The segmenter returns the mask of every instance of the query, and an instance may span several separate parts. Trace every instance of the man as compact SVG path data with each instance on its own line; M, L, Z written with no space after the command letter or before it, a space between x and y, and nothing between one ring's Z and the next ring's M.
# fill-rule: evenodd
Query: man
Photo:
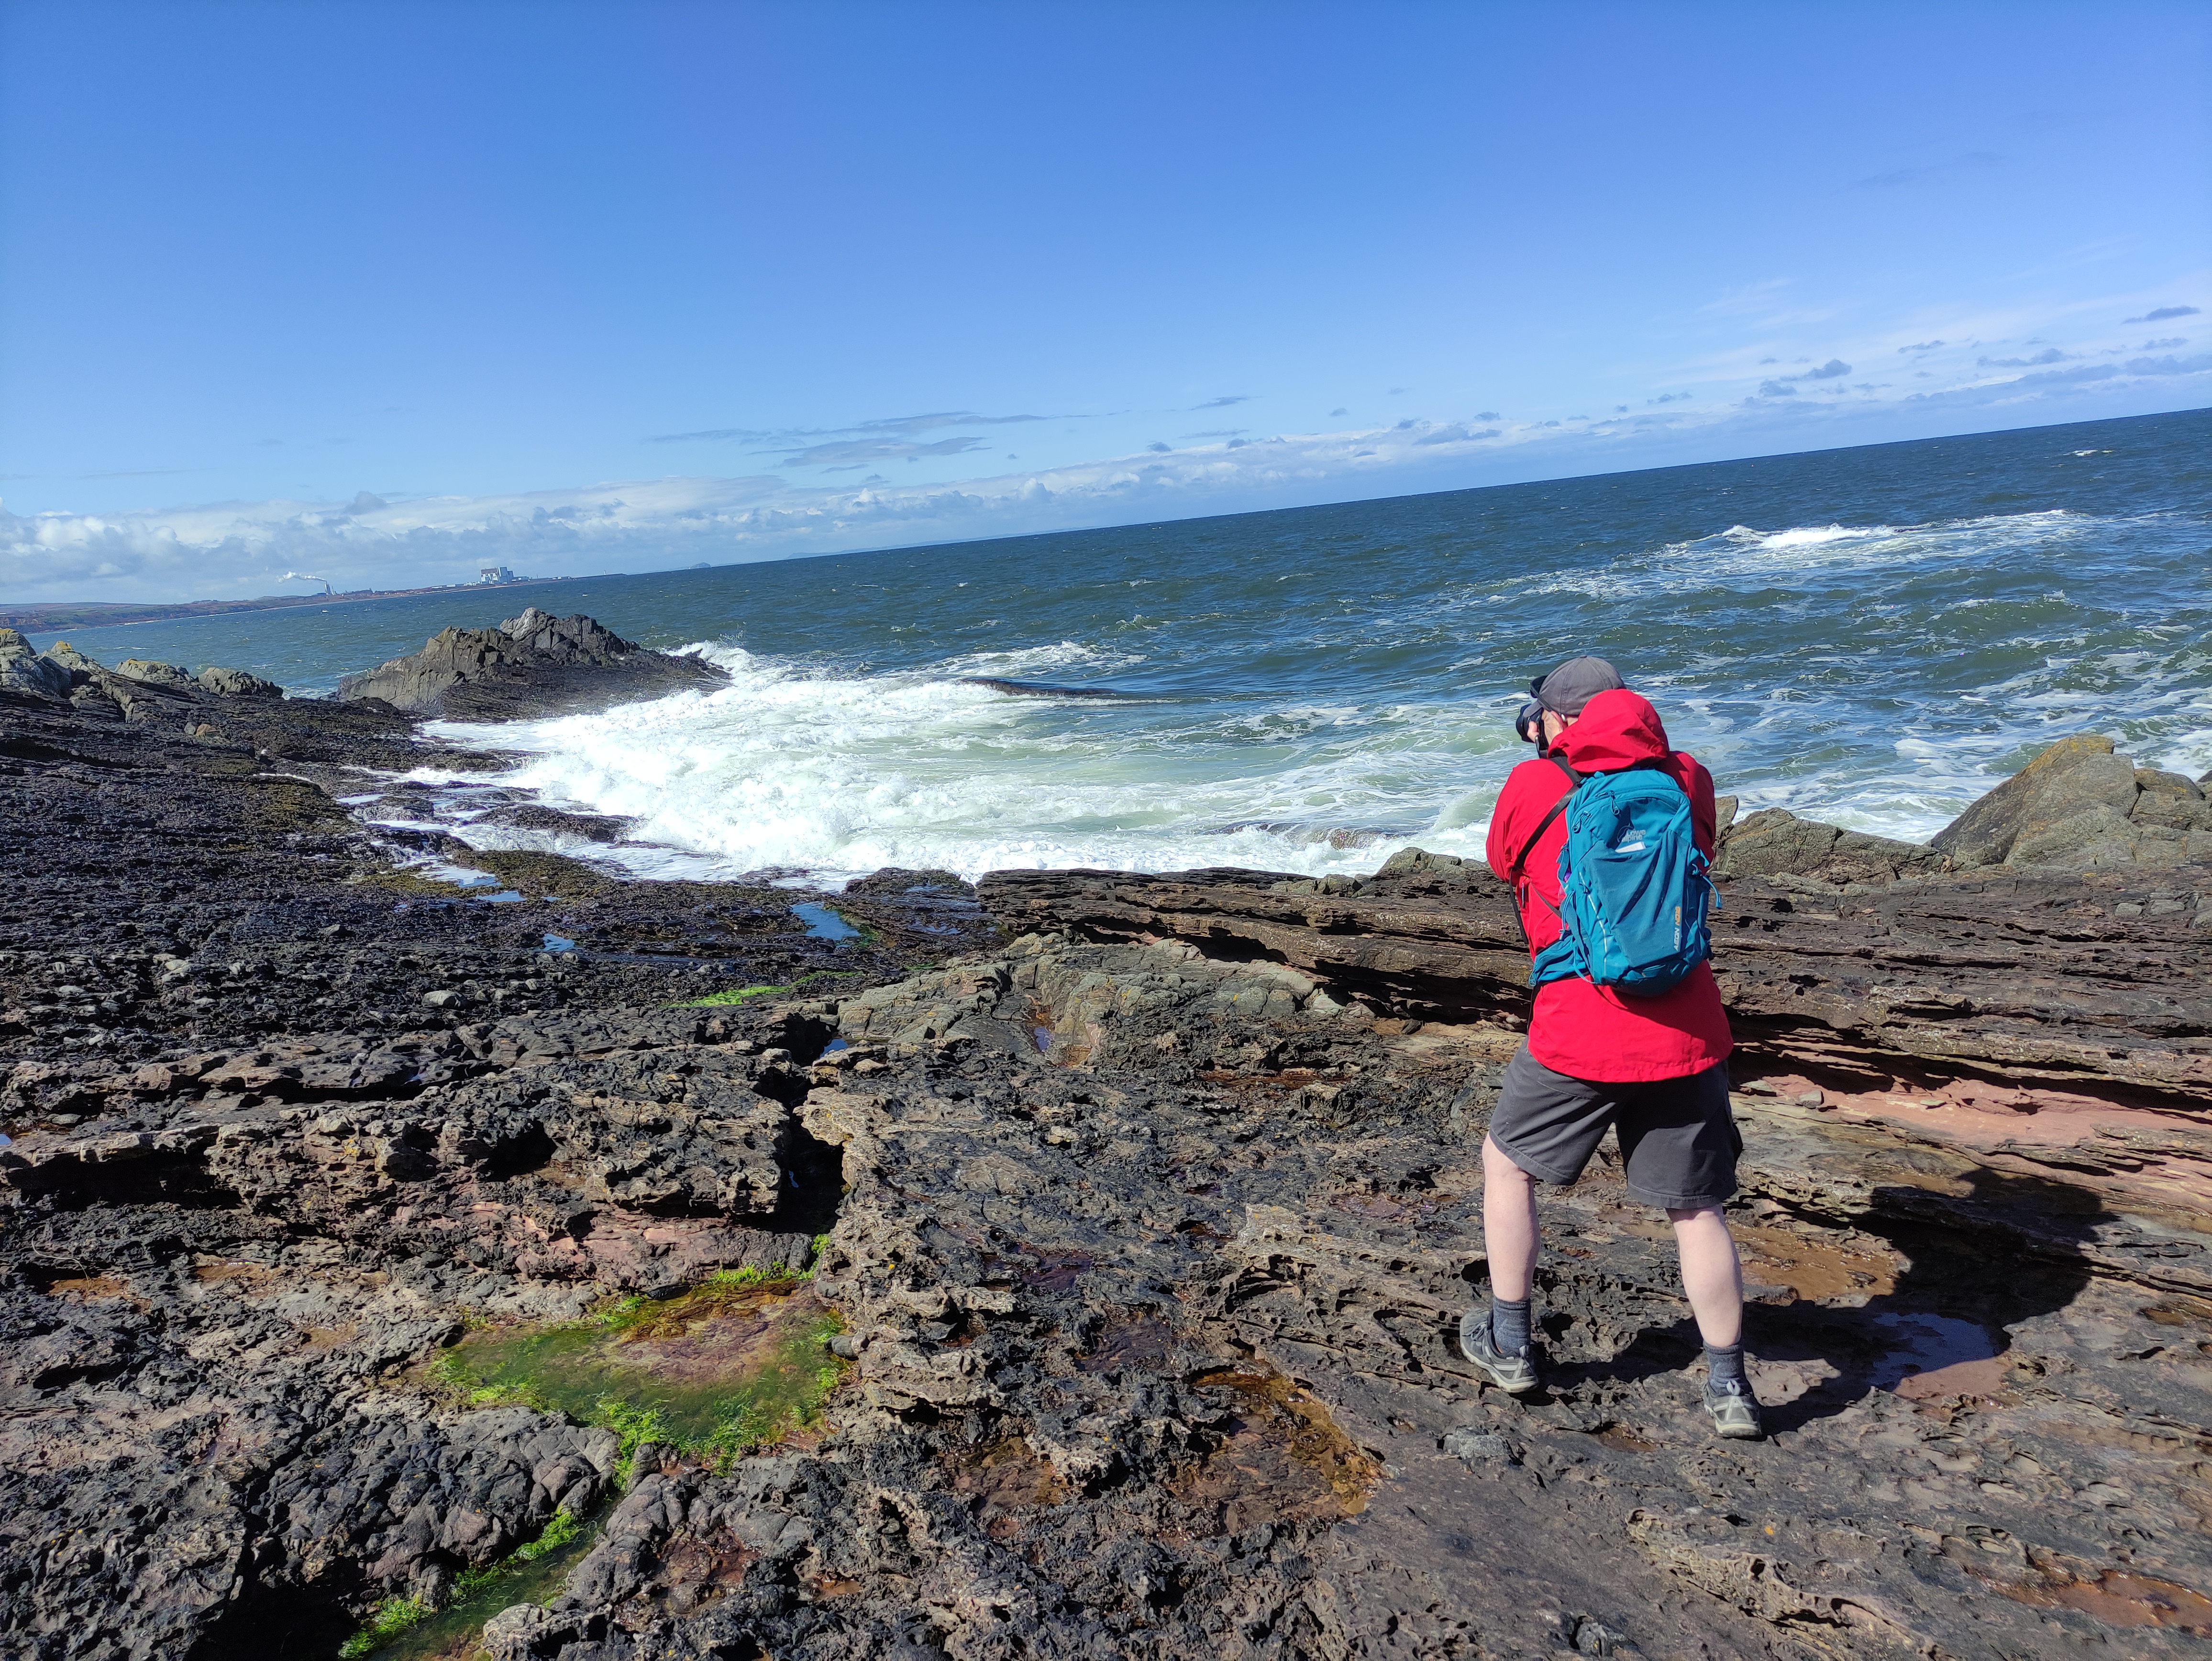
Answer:
M1617 1132L1632 1197L1666 1211L1679 1245L1684 1283L1706 1351L1705 1405L1721 1437L1760 1437L1759 1409L1743 1372L1741 1269L1722 1208L1735 1190L1736 1135L1729 1108L1726 1062L1733 1041L1709 961L1700 961L1664 992L1644 996L1571 973L1538 989L1526 1043L1510 1064L1483 1148L1490 1308L1469 1310L1461 1324L1462 1351L1503 1389L1517 1395L1537 1385L1528 1303L1540 1238L1534 1183L1573 1183L1610 1126ZM1533 957L1563 936L1560 857L1568 840L1568 813L1559 810L1575 785L1559 761L1583 776L1647 764L1664 773L1688 796L1695 844L1711 859L1716 825L1713 784L1708 771L1687 753L1672 751L1657 713L1602 659L1579 656L1532 684L1536 701L1522 715L1540 753L1511 773L1494 811L1486 851L1489 867L1511 886Z

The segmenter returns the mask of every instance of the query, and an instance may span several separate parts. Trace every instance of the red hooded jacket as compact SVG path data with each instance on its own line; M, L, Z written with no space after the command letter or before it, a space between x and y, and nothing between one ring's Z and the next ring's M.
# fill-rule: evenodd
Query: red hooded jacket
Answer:
M1625 1082L1664 1080L1700 1073L1730 1055L1732 1038L1711 965L1706 962L1658 997L1624 994L1577 977L1550 982L1537 991L1527 1043L1533 1058L1556 1072L1593 1081ZM1511 772L1493 812L1486 846L1487 864L1513 887L1533 956L1561 935L1559 863L1567 837L1565 812L1555 818L1529 850L1517 876L1512 864L1547 812L1571 787L1566 775L1550 758L1524 761ZM1717 840L1714 786L1708 770L1686 753L1672 751L1657 711L1640 695L1621 689L1593 697L1553 751L1579 773L1612 771L1656 757L1690 796L1697 844L1711 857Z

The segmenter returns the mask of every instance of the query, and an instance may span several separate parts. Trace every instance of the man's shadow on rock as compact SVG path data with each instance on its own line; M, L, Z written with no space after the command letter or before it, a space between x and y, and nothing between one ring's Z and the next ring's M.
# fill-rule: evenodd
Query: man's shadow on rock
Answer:
M2008 1328L2067 1308L2090 1281L2094 1269L2084 1247L2112 1216L2096 1191L2060 1180L1975 1168L1950 1180L1961 1193L1902 1184L1877 1187L1850 1226L1887 1242L1901 1266L1891 1286L1856 1305L1800 1298L1787 1303L1749 1302L1745 1311L1745 1345L1753 1362L1824 1362L1836 1372L1791 1401L1766 1405L1763 1415L1769 1433L1792 1431L1842 1411L1873 1389L1894 1389L1917 1375L1929 1398L1992 1392L2012 1341ZM1703 1349L1695 1323L1687 1317L1646 1329L1609 1361L1560 1366L1551 1372L1553 1391L1570 1390L1585 1381L1635 1382L1689 1367Z

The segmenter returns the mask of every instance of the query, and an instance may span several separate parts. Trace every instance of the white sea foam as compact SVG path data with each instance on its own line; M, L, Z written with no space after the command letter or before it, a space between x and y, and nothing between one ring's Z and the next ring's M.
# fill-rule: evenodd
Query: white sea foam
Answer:
M1768 587L1826 580L1850 581L1877 571L1896 577L1917 570L1999 560L2027 550L2051 551L2085 537L2107 522L2060 508L1912 525L1796 526L1769 532L1738 524L1715 534L1624 557L1607 567L1563 573L1549 581L1544 591L1616 600L1717 588Z
M1794 528L1765 535L1741 526L1732 526L1727 535L1751 541L1757 546L1769 551L1820 546L1832 543L1891 537L1896 534L1891 526L1845 527L1837 524L1822 528L1805 527Z
M799 867L828 881L888 866L945 868L972 877L989 869L1092 866L1139 870L1230 863L1308 873L1367 870L1437 818L1422 753L1453 745L1460 721L1446 710L1305 704L1181 712L1157 721L1124 703L1006 694L960 678L981 672L1012 679L1109 662L1109 654L1073 646L962 657L917 674L806 674L727 647L702 651L732 673L732 685L585 715L488 727L437 722L441 734L530 756L499 782L536 791L550 805L635 818L624 843L597 850L646 873L695 875ZM459 834L480 844L542 845L543 834L462 825ZM1451 826L1424 840L1448 850L1479 841L1479 827Z

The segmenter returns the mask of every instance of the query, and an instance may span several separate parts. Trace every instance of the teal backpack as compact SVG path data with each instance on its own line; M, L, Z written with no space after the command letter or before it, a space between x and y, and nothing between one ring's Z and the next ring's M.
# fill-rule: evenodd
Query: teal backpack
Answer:
M1628 994L1649 996L1665 993L1711 954L1707 912L1718 909L1706 858L1696 843L1689 796L1674 778L1651 764L1583 776L1554 757L1551 757L1574 783L1530 836L1513 868L1516 879L1528 854L1563 811L1568 834L1560 858L1562 935L1533 960L1530 985L1578 976Z

